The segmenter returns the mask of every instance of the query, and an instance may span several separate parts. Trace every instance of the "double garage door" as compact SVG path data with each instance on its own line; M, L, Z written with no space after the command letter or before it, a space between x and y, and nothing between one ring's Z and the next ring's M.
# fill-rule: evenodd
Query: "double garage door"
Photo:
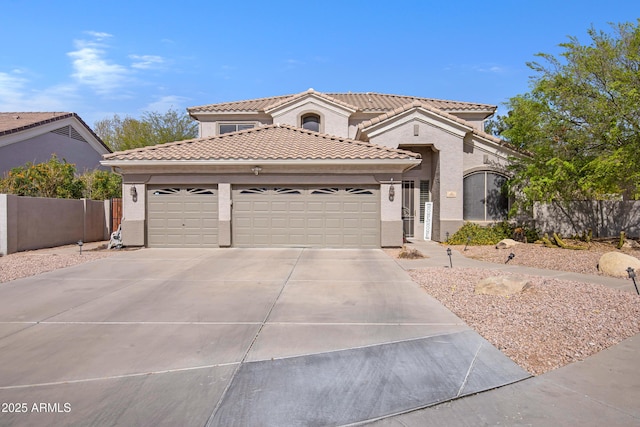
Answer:
M345 186L317 187L287 187L267 186L263 187L238 187L233 189L232 237L234 246L243 247L294 247L299 246L322 247L360 247L379 248L380 244L379 190L373 187L349 187Z
M238 247L347 247L380 248L380 224L379 189L373 186L334 186L320 187L249 186L232 188L232 245ZM218 247L218 188L199 186L150 187L147 196L148 218L147 239L149 247Z

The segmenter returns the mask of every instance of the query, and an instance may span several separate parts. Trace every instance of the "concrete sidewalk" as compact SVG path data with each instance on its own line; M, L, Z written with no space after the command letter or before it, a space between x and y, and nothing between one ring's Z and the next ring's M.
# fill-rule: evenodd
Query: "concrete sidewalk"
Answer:
M640 335L636 335L587 359L520 382L409 413L381 420L369 425L413 427L424 426L481 426L496 425L519 426L635 426L640 425L640 342ZM452 262L454 267L488 268L606 285L612 288L636 293L631 281L601 276L594 276L483 262L467 258L456 251L452 251ZM449 266L449 258L446 253L447 247L434 242L417 242L408 244L430 258L418 260L397 260L406 269Z

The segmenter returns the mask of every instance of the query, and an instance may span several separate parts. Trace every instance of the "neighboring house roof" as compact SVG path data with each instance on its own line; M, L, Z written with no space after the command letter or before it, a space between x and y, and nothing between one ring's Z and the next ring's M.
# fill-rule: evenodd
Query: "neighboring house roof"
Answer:
M108 152L112 152L109 148L95 133L76 113L68 112L0 112L0 137L20 132L53 122L62 120L73 117L95 138L97 142L103 146Z
M103 164L122 161L163 161L216 160L414 160L420 158L419 154L404 150L386 147L355 140L318 133L287 125L270 125L217 136L174 142L113 153L105 155Z
M468 112L486 112L491 115L498 108L492 105L455 101L442 100L430 98L374 93L322 93L310 89L307 91L296 94L240 101L204 105L187 108L190 114L206 113L255 112L264 112L287 102L304 96L311 93L358 111L374 113L390 111L415 101L445 111Z

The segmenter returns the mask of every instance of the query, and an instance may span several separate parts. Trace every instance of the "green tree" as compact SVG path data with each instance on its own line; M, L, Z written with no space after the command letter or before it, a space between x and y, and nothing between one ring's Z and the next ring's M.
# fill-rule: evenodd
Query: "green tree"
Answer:
M637 160L640 146L640 18L636 25L629 23L612 25L609 32L588 29L591 44L583 45L574 36L560 46L563 50L558 58L548 54L538 54L543 63L534 62L527 64L536 74L531 80L531 92L509 99L508 114L499 118L504 125L499 135L531 155L514 159L512 189L519 198L519 206L527 206L536 201L603 200L615 195L630 199L640 198L640 164Z
M83 182L75 175L76 172L75 165L68 163L64 159L60 161L55 154L45 163L34 164L28 161L24 166L13 168L9 171L6 177L0 181L0 191L21 196L60 198L81 198L83 194L84 186Z
M105 200L113 198L120 198L122 190L122 177L119 175L112 172L97 169L92 171L84 173L80 178L84 184L84 197L89 199L98 200Z
M94 132L114 151L118 151L170 142L195 138L198 133L198 124L185 113L181 113L170 108L166 113L150 112L143 113L141 119L137 119L127 116L123 118L116 114L112 117L97 121L94 125Z

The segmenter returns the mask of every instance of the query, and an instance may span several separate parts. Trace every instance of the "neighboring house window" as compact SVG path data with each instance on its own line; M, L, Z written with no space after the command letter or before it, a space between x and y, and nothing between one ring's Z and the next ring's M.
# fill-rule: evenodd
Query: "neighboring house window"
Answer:
M320 116L316 114L307 114L301 117L301 122L302 128L316 132L320 132Z
M243 130L250 129L255 127L255 124L251 123L250 124L244 123L225 123L219 125L219 134L224 134Z
M505 193L505 184L508 179L504 176L493 172L485 171L470 174L464 178L463 185L463 216L464 220L469 220L490 221L506 219L509 207L509 200Z

